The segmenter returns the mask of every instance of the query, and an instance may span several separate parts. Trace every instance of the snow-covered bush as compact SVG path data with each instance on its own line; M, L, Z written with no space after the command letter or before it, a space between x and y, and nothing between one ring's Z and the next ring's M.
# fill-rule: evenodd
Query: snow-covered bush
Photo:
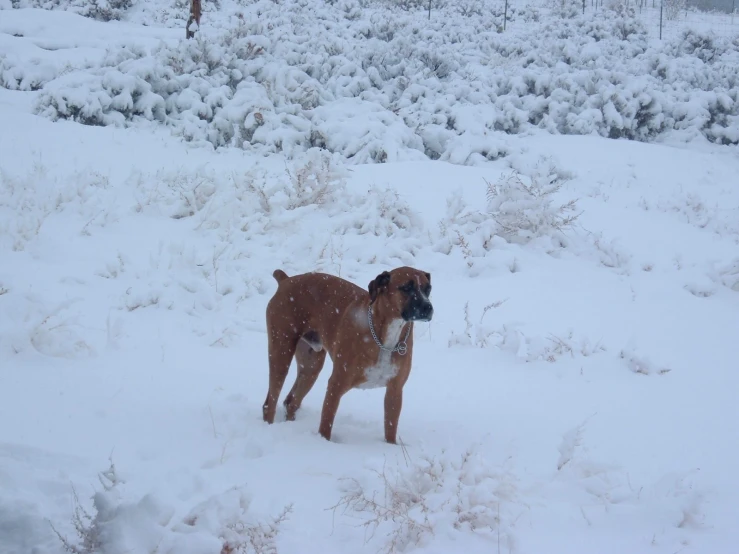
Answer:
M511 158L511 164L516 166L510 174L501 174L495 182L484 181L487 203L483 209L468 205L460 191L453 192L447 199L447 211L439 223L439 229L433 245L435 251L449 255L456 250L460 251L469 269L476 273L476 259L488 257L495 250L501 254L508 243L526 244L542 236L552 240L552 244L565 245L563 234L579 217L576 199L555 201L564 181L570 178L570 173L557 168L551 160L540 159L536 162ZM516 263L502 257L492 265L507 264L512 272L516 272Z
M492 248L497 240L503 240L496 237L496 224L484 210L480 210L468 205L458 189L447 198L447 207L445 215L439 222L438 238L433 245L433 249L438 252L449 255L456 250L460 252L469 268L474 267L475 259L485 257Z
M406 11L417 10L427 8L428 4L428 0L387 0L390 5L396 6L402 10Z
M682 13L684 13L687 6L687 0L663 0L664 12L664 16L667 21L673 21L679 18Z
M674 56L696 57L705 63L709 63L727 52L731 44L721 40L709 32L696 29L686 29L678 35L676 40L670 43L668 51Z
M103 21L120 20L125 14L134 4L134 0L12 0L12 4L14 8L38 8L52 10L57 9L70 11L77 14L99 20Z
M346 479L341 501L334 507L364 520L363 525L373 533L385 536L383 543L378 545L383 552L391 553L407 551L433 543L436 532L452 535L472 533L485 537L493 544L510 546L514 543L513 526L521 502L517 488L517 479L507 466L495 466L471 448L457 458L445 452L435 457L423 456L409 467L384 467L377 472L379 484L365 483L357 479Z
M636 353L628 349L625 349L620 352L619 356L632 372L643 375L651 375L655 374L660 375L664 375L671 372L671 369L663 366L658 366L647 357Z
M336 230L342 234L372 234L372 235L398 238L415 236L422 228L422 220L412 209L408 202L401 198L397 191L389 188L381 189L373 185L368 191L367 195L352 202L356 209L336 217Z
M529 179L524 178L515 171L494 183L487 183L488 212L497 224L497 234L510 242L528 242L537 237L560 233L571 226L579 215L575 213L577 201L573 200L564 203L556 204L553 197L561 188L561 182L555 174L542 172Z
M716 268L712 268L710 275L709 275L714 282L719 283L734 291L739 292L739 257L730 262L721 264Z
M149 84L133 76L115 70L106 73L102 81L90 75L78 73L70 73L55 80L44 87L43 100L45 107L39 112L53 120L66 119L88 125L123 125L129 120L136 116L163 122L165 118L164 102L162 98L152 92Z
M582 11L582 0L549 0L545 3L553 13L563 18L576 18Z
M88 511L75 493L72 526L77 538L71 539L57 529L57 525L51 524L64 550L72 554L122 554L128 552L154 553L159 552L211 552L223 554L249 553L268 554L276 552L276 541L282 525L292 511L292 505L288 505L276 516L261 520L250 513L251 495L244 487L235 487L207 498L195 506L181 519L175 517L175 507L160 502L154 495L148 494L136 501L127 500L123 484L111 460L111 467L98 475L103 489L92 495L92 508Z
M631 270L631 265L632 255L620 246L613 240L604 239L601 233L589 233L584 242L580 247L584 257L593 259L605 267L613 270L621 274L628 274Z
M52 119L70 119L93 125L123 124L135 118L165 122L176 116L179 120L179 132L187 139L203 138L218 146L232 141L240 129L234 130L234 122L240 120L242 129L247 116L270 103L268 99L256 97L247 87L240 94L240 83L249 84L242 80L262 68L256 60L264 50L265 40L262 35L250 33L240 26L227 33L222 46L202 39L186 41L179 48L159 47L150 55L137 48L126 47L107 55L101 68L91 73L69 73L45 87L39 102L39 112ZM227 105L229 115L236 116L223 121L225 113L218 113Z
M468 302L464 306L464 331L452 331L448 343L449 347L464 347L489 348L507 352L527 363L542 361L553 363L562 357L589 357L607 350L605 346L599 342L593 342L586 337L576 335L572 329L568 329L565 333L542 336L530 336L523 332L518 326L509 324L497 324L485 320L488 313L504 304L507 299L495 301L481 308L479 318L473 321Z
M481 0L457 0L455 3L455 7L461 15L466 17L481 16L484 8L484 2Z
M458 332L452 331L448 343L449 347L458 346L472 346L484 348L489 346L495 332L491 326L487 325L484 321L485 317L490 310L497 308L505 302L505 300L491 303L483 307L478 322L473 322L470 315L469 302L465 303L464 312L464 321L465 327L462 332Z
M485 6L489 11L492 16L496 30L500 33L504 31L504 28L510 28L513 23L536 23L540 21L542 17L542 11L540 7L536 5L528 4L521 6L516 6L509 2L506 9L506 0L497 0L490 5Z
M325 205L340 202L345 192L346 174L342 166L337 163L336 157L314 148L308 151L304 157L294 163L292 170L286 169L289 179L286 191L288 201L286 208L290 210L313 205Z
M58 76L57 70L52 64L42 62L38 59L32 60L22 60L11 54L6 55L0 55L0 86L10 90L33 91L40 90L43 85Z
M0 247L9 247L16 251L24 250L27 244L37 237L45 221L53 214L58 214L66 210L72 210L89 219L88 232L98 225L103 226L116 216L112 214L99 215L106 207L103 192L109 188L108 177L96 171L76 172L70 176L51 175L43 165L39 164L30 173L20 176L12 175L0 170Z
M111 545L105 544L105 531L103 527L108 519L112 508L118 503L119 493L118 487L122 482L118 476L115 466L111 457L109 469L98 474L98 479L103 487L102 491L96 492L93 496L93 508L94 514L90 514L81 503L75 491L73 491L74 511L72 518L72 525L77 536L74 542L63 535L52 526L64 549L72 554L95 554L106 551Z
M311 132L311 144L340 154L347 159L356 163L389 162L412 159L423 159L423 142L420 137L407 127L398 116L376 104L356 99L340 99L328 105L317 107L313 112L314 123Z

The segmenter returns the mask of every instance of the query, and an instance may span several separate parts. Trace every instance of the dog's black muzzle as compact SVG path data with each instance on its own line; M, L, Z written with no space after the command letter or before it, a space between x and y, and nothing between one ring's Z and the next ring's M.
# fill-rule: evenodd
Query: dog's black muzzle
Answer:
M405 321L431 321L433 314L433 305L428 301L411 302L403 311L402 316Z

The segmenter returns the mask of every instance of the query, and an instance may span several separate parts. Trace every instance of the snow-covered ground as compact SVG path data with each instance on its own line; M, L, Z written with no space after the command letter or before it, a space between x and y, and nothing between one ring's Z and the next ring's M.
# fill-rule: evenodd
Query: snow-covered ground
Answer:
M316 9L301 2L234 4L223 2L221 11L205 5L210 42L182 44L182 28L172 24L176 3L136 3L121 21L100 22L63 10L0 9L0 554L56 554L66 551L105 554L345 553L358 551L550 554L729 554L739 542L736 518L739 493L739 188L738 41L708 39L701 31L656 45L625 15L537 23L503 35L483 29L490 20L458 15L428 24L425 13L343 1ZM268 389L264 309L275 288L272 272L328 271L365 286L382 270L412 264L432 274L435 319L417 327L413 370L405 391L398 447L382 442L382 390L352 391L342 400L331 443L316 433L330 361L293 422L262 423L261 406ZM63 105L80 107L72 121L60 116ZM613 37L631 24L637 34Z

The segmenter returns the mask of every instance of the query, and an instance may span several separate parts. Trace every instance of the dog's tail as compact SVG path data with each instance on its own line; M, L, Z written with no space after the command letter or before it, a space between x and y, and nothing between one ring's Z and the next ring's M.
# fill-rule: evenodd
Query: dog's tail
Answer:
M273 272L273 276L275 280L279 283L284 280L288 278L288 276L283 270L279 269L278 269Z

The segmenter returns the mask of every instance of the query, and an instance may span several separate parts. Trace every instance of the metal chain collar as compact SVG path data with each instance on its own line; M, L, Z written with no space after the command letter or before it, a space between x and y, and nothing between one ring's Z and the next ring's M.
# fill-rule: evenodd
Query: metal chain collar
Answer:
M374 340L380 349L391 352L397 352L402 356L407 353L407 341L411 332L412 324L410 321L405 336L395 347L391 349L383 345L378 338L375 332L372 315L372 305L370 304L368 308L368 318L370 331Z

